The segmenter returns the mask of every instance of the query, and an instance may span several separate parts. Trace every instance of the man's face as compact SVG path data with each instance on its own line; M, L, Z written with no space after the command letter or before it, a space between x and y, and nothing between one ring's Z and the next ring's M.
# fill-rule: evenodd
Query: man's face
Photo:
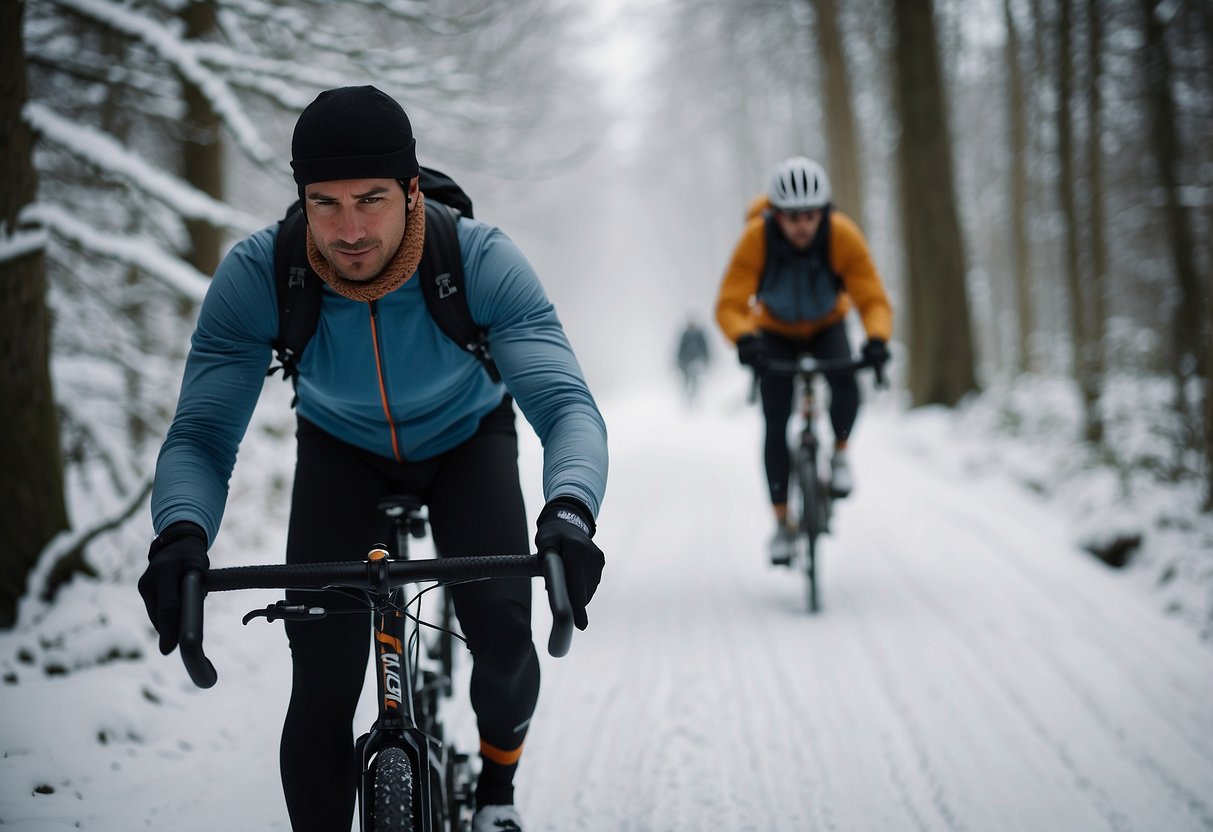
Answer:
M796 250L806 250L813 241L820 227L823 215L823 209L818 208L809 210L793 211L776 210L775 215L776 221L781 231Z
M406 211L406 197L415 195L418 181L414 178L410 183L409 194L394 179L369 179L337 180L313 183L306 186L304 204L312 234L318 249L342 277L352 281L365 282L377 277L396 253L404 235Z

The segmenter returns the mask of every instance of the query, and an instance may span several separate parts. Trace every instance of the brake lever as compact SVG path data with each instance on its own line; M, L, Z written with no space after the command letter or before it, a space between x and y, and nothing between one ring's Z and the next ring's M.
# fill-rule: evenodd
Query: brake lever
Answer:
M327 611L321 607L310 607L306 605L289 605L284 601L279 601L269 605L265 608L251 611L243 617L242 623L247 626L251 620L260 617L266 618L269 623L277 620L292 621L318 620L327 616Z
M877 389L885 390L889 388L889 382L885 372L884 364L873 365L875 380L875 385Z

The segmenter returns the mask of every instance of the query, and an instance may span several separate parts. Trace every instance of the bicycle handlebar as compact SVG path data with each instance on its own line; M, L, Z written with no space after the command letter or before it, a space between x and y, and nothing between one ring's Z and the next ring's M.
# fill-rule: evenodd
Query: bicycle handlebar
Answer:
M178 646L185 667L195 685L201 688L211 688L217 680L217 673L212 663L205 655L202 648L203 626L203 601L205 596L202 587L204 573L197 570L191 570L182 577L181 617Z
M818 359L808 354L803 354L792 360L770 359L764 367L764 372L780 375L786 375L818 373L827 374L853 372L871 365L867 359L860 357L852 357L833 359Z
M763 372L775 375L790 375L819 373L824 375L853 373L861 369L871 367L877 372L876 381L879 387L885 385L883 367L878 367L865 357L851 357L835 359L818 359L807 353L792 360L771 359L763 368Z
M554 550L546 550L542 555L542 567L549 600L549 605L553 618L548 644L549 655L557 658L564 657L569 652L573 635L574 623L573 611L568 594L565 572L562 560Z
M263 565L189 571L183 576L179 649L187 671L197 687L210 688L217 682L217 672L203 650L203 602L207 592L249 589L299 589L337 586L386 593L390 588L413 582L447 582L514 577L544 577L553 619L548 645L549 655L562 658L570 649L573 630L573 615L567 592L562 560L553 549L537 555L509 555L398 561L394 560Z

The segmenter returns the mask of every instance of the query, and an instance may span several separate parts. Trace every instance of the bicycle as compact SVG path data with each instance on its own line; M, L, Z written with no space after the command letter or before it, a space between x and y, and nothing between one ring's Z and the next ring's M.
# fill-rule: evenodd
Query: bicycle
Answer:
M791 361L772 360L763 369L764 373L793 376L800 393L800 417L802 425L798 438L789 451L793 461L789 478L788 498L789 520L796 530L796 544L793 562L800 559L805 576L807 605L810 613L818 613L821 608L818 549L819 537L828 533L833 511L833 495L828 477L822 473L818 455L820 442L815 431L820 409L815 389L815 379L820 376L855 372L869 366L877 372L877 386L884 386L883 368L877 368L864 358L852 358L820 360L806 353Z
M179 649L189 677L200 688L211 688L218 674L203 649L203 607L206 593L249 589L343 590L361 602L360 609L331 610L280 601L244 615L243 623L262 616L268 620L315 621L329 614L371 612L377 687L378 716L354 746L361 773L357 780L357 800L360 829L364 832L465 832L470 829L474 795L469 758L444 741L439 711L440 697L450 694L454 635L449 600L444 599L441 624L421 621L419 598L434 587L424 588L406 602L404 585L430 583L440 586L485 579L544 576L553 620L548 642L549 655L563 657L571 646L573 622L562 562L554 550L533 554L407 560L409 537L423 536L426 522L414 497L388 497L378 505L393 521L398 556L394 559L383 545L372 546L365 560L301 564L260 565L189 571L183 578ZM436 627L438 644L426 652L439 663L433 670L421 666L421 627ZM408 610L417 601L417 614Z

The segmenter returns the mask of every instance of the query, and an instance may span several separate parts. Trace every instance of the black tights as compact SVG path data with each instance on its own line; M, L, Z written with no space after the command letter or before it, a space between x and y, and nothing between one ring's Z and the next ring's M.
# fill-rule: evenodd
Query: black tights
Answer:
M298 421L298 456L287 548L288 564L364 558L370 544L385 540L384 520L375 507L380 497L396 493L414 494L426 503L435 547L450 556L528 553L531 548L517 468L517 440L510 398L483 420L478 433L462 445L431 460L400 465L333 438L303 418ZM282 782L293 830L349 830L352 821L357 773L353 750L352 718L360 695L370 651L369 618L361 615L334 615L320 621L286 624L293 660L293 686L280 746ZM529 579L509 579L470 583L452 589L455 610L473 656L471 700L483 742L509 751L521 747L539 690L539 666L530 631L531 587ZM487 763L481 786L496 788L496 794L480 802L511 802L513 766L495 769ZM288 598L319 606L349 607L348 597L310 592L288 594Z
M793 380L791 376L768 374L761 377L760 390L766 426L764 460L771 502L774 506L786 503L790 468L787 428L793 405ZM850 347L844 323L840 322L822 331L808 340L788 339L765 331L760 334L770 356L775 359L790 360L806 352L821 360L850 358ZM827 375L830 392L830 418L836 443L846 441L855 423L859 407L859 390L854 374Z

